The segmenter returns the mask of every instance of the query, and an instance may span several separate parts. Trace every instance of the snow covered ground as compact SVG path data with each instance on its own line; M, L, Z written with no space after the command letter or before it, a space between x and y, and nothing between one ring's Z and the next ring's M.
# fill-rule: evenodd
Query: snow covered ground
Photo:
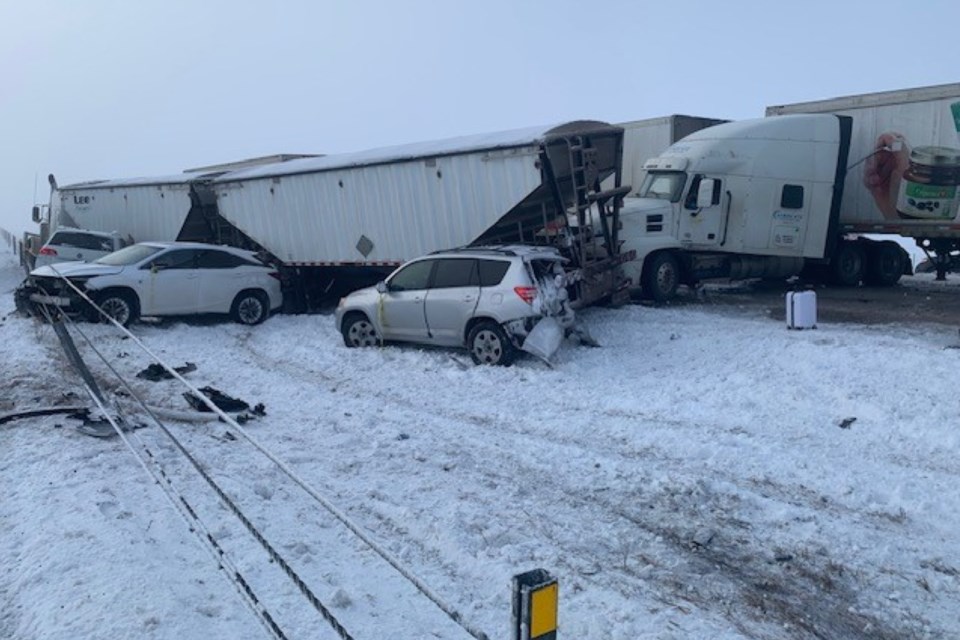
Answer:
M814 331L792 332L767 317L730 307L662 309L635 306L583 314L602 348L564 347L553 370L530 357L509 368L464 367L446 351L391 346L367 350L346 350L329 316L276 316L255 329L224 323L174 321L133 326L133 333L170 365L197 364L187 380L266 406L266 416L243 424L244 430L462 616L467 626L496 638L510 638L510 577L539 566L559 577L561 639L802 638L954 638L960 636L960 432L956 375L960 359L956 327L823 325ZM99 439L78 433L74 419L52 416L0 424L0 638L260 638L268 635L161 490L119 438ZM165 421L173 434L354 638L464 638L471 637L227 423ZM149 451L289 639L338 637L300 590L224 506L161 429L140 414L144 427L128 436L136 452ZM10 254L0 254L0 412L88 400L49 326L13 314L12 291L20 277ZM134 378L152 359L111 325L78 325L110 362L153 405L187 410L181 383ZM110 395L123 389L75 330L81 352Z

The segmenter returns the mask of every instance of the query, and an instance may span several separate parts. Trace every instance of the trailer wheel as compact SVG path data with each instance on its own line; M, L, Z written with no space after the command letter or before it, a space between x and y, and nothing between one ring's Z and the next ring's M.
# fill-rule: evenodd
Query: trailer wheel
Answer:
M512 343L506 333L500 325L491 321L483 321L474 326L468 334L467 344L471 357L475 364L480 364L507 366L511 364L515 357L516 351Z
M125 327L134 322L139 317L139 305L135 293L120 289L106 290L97 297L96 301L103 314ZM103 318L105 322L108 320Z
M658 302L664 302L674 297L680 282L680 267L675 255L669 251L662 251L651 256L647 261L642 274L642 289L644 296Z
M376 346L379 340L375 329L369 319L361 313L354 312L347 315L344 319L342 324L341 331L345 345L352 348L357 347L369 347Z
M879 243L869 251L865 282L879 286L891 286L897 283L904 272L905 258L903 249L897 243L890 241L884 241Z
M865 276L866 256L864 250L858 243L849 241L842 241L831 263L831 275L834 283L843 286L857 286Z
M236 322L247 325L255 325L264 322L269 315L269 300L264 292L257 290L247 290L238 294L233 303L231 309L231 315Z

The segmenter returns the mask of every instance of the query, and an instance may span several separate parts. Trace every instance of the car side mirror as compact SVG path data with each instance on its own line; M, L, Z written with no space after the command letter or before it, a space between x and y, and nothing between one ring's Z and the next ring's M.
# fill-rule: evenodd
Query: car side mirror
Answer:
M155 262L150 264L150 269L152 273L156 273L167 268L167 264Z
M376 289L380 294L388 293L389 289L385 281L379 281L376 285Z

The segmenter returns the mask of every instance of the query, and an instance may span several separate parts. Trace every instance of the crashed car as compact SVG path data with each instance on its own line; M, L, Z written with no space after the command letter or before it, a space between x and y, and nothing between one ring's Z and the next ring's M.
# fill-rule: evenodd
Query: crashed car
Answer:
M280 273L259 260L254 252L229 247L189 242L146 242L131 245L91 262L65 262L34 269L16 295L32 305L55 306L67 313L82 314L95 321L101 315L67 281L85 294L106 314L122 325L128 325L141 316L159 316L209 314L229 314L239 323L250 325L261 323L282 304Z
M347 347L373 346L384 341L410 342L428 345L466 348L476 364L509 365L521 348L548 359L556 349L566 329L572 326L574 315L567 301L566 287L571 277L563 268L565 259L553 248L518 245L490 247L471 247L434 253L405 263L378 285L354 292L341 299L335 314L337 326Z

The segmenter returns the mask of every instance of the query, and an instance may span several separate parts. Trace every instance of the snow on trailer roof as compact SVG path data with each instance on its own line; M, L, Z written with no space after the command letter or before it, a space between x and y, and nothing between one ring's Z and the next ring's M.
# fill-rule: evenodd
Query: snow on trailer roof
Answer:
M124 187L153 186L170 186L187 185L199 179L208 178L222 173L185 173L163 176L139 177L121 179L95 180L71 184L59 187L58 190L105 189Z
M332 170L382 164L399 161L472 153L479 151L516 148L543 144L560 137L573 134L610 133L621 128L604 122L584 120L549 125L415 143L333 155L263 165L253 168L226 173L214 179L218 184L252 179L321 172Z

